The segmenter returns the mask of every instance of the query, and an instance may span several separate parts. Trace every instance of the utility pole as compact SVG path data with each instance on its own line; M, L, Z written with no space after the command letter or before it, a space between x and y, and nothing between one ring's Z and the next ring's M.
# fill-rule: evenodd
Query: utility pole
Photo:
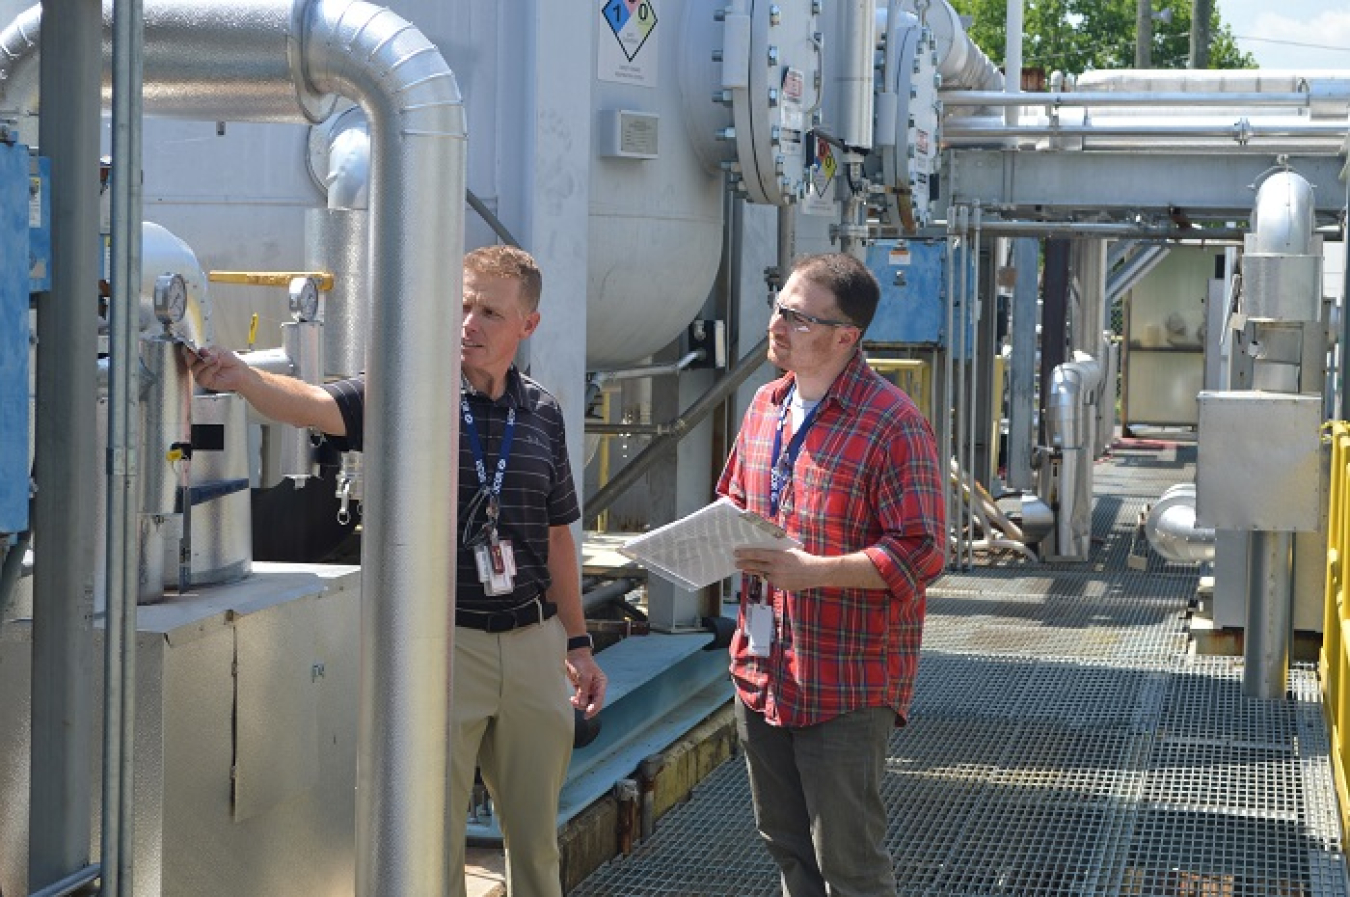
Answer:
M1192 0L1192 15L1189 54L1189 69L1207 69L1209 65L1210 33L1210 23L1214 0Z
M1151 0L1137 0L1136 39L1135 68L1140 69L1151 69L1151 47L1153 34Z

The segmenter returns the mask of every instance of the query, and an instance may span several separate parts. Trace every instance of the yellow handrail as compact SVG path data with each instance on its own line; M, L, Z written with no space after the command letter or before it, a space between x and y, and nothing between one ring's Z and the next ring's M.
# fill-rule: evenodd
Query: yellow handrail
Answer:
M1350 553L1350 447L1350 422L1332 422L1331 427L1331 456L1327 554L1323 633L1319 662L1323 692L1323 708L1331 741L1331 756L1343 831L1350 831L1350 792L1347 788L1347 768L1350 757L1350 732L1346 729L1350 716L1350 657L1346 654L1350 643L1350 607L1343 561Z

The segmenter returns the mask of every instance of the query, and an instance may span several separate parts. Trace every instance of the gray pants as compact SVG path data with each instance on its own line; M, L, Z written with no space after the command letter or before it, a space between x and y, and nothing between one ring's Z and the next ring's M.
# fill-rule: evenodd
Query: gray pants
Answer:
M886 849L887 810L880 793L889 737L896 717L890 708L868 708L816 725L797 729L772 726L737 699L735 708L739 740L745 752L757 826L767 848L781 870L783 897L896 897L896 884L891 859Z

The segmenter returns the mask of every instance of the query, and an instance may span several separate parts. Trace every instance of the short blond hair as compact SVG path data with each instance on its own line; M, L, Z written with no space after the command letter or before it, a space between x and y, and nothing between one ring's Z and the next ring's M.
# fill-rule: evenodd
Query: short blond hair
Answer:
M529 253L517 247L506 245L492 245L473 250L465 255L463 263L464 269L483 276L516 280L520 285L520 294L528 312L537 312L542 292L542 274L536 262Z

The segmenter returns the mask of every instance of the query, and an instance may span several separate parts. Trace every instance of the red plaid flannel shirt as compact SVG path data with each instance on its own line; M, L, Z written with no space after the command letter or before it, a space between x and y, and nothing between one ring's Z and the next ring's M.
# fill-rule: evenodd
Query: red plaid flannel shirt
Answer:
M943 473L931 428L908 395L875 373L859 352L831 386L796 460L777 520L810 554L835 556L865 550L887 584L887 591L825 587L793 592L769 589L775 612L774 643L769 657L751 656L744 633L744 603L749 583L743 579L740 624L731 644L731 673L740 698L773 725L806 727L864 707L890 706L902 723L911 702L921 643L926 584L943 571L945 527L941 485ZM738 505L768 517L774 431L794 376L790 374L757 390L717 488ZM787 425L781 442L786 446L791 425Z

